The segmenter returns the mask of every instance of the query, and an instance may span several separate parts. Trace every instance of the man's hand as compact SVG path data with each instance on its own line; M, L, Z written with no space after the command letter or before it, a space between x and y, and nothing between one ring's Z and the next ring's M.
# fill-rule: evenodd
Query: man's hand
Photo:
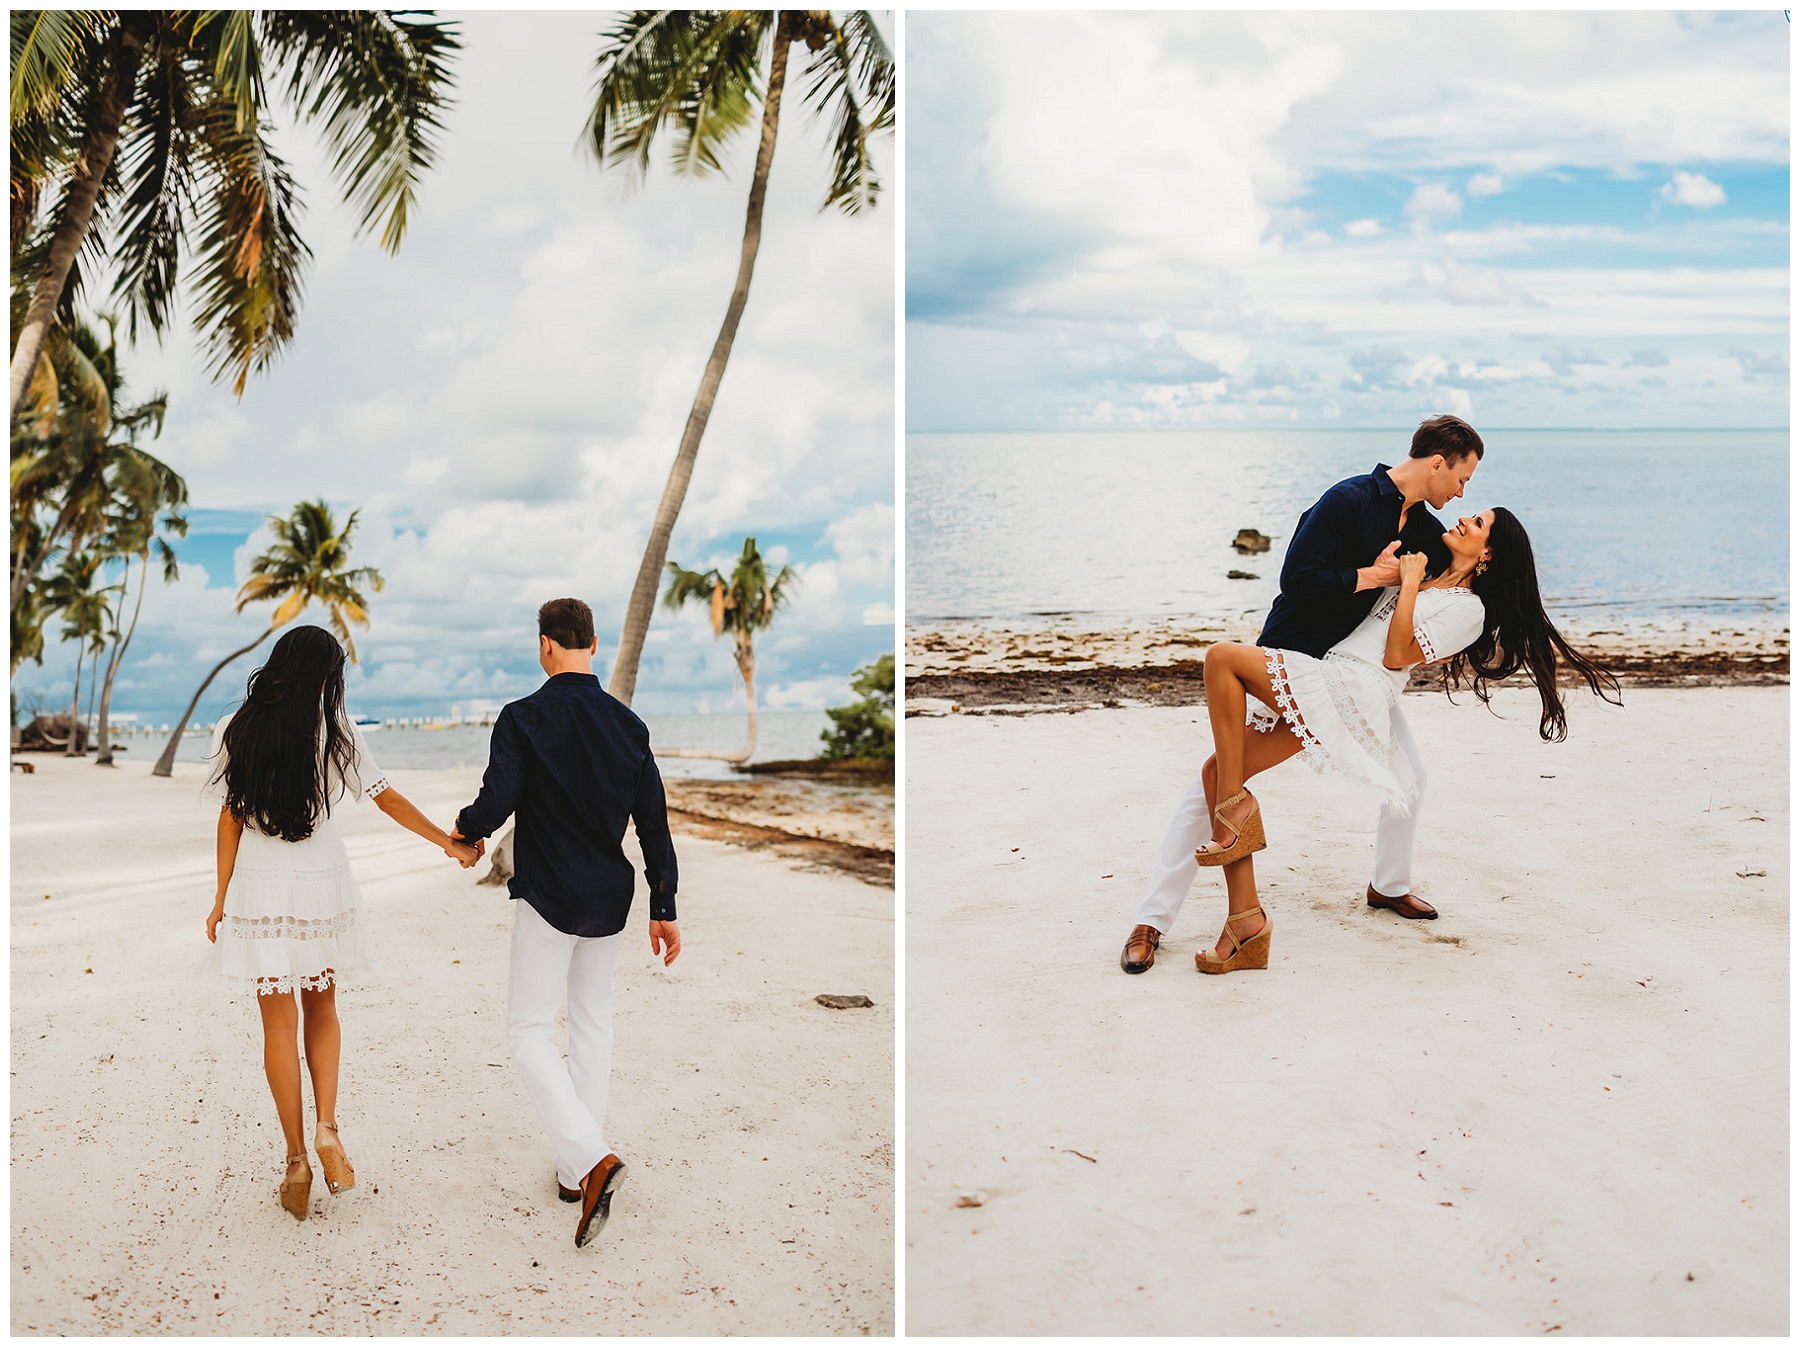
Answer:
M1401 542L1397 539L1385 548L1372 564L1358 569L1357 591L1400 584L1400 565L1396 557Z
M665 967L672 964L680 953L681 943L677 922L652 920L649 924L650 943L653 955L661 954Z
M481 859L485 852L485 839L478 839L473 845L464 841L458 828L454 826L449 833L452 842L460 845L445 849L445 854L458 862L465 869L470 868Z

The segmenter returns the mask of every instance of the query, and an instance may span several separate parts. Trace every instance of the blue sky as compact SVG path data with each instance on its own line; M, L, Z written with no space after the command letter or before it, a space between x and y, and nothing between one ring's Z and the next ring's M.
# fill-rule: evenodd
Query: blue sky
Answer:
M1740 14L1598 13L1237 14L915 13L908 20L907 423L909 431L1270 425L1409 426L1434 411L1459 411L1480 426L1786 426L1788 399L1788 27L1779 11Z
M600 172L579 143L606 13L465 13L457 98L399 256L384 255L338 200L316 135L282 112L280 142L305 193L304 235L315 253L293 347L238 400L206 379L185 325L125 355L131 392L170 391L168 426L151 447L186 475L195 508L179 585L152 584L115 707L171 721L211 664L261 631L257 608L234 616L231 601L251 559L268 544L260 521L311 497L362 515L354 556L385 574L350 687L357 711L428 715L518 696L538 685L534 612L543 599L575 593L596 608L601 664L608 667L649 526L737 268L753 140L735 146L723 177L678 179L659 167L639 190ZM669 555L692 568L730 564L747 534L803 573L793 606L759 643L758 687L764 706L803 709L847 702L851 669L893 646L894 202L860 218L822 212L828 130L794 102L782 122L753 288ZM634 703L649 714L742 707L735 666L701 613L657 610ZM22 697L67 698L71 652L60 649L16 679ZM241 695L253 657L220 675L198 715L209 720ZM891 141L876 142L876 158L891 172Z

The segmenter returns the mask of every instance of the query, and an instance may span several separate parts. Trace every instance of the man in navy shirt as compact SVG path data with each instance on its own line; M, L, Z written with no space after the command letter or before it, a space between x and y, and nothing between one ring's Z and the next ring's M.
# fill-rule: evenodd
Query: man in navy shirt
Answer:
M1378 463L1370 473L1338 481L1301 515L1283 562L1280 591L1256 643L1264 648L1297 650L1321 658L1367 617L1383 588L1399 583L1399 552L1423 552L1433 573L1449 563L1443 525L1430 512L1461 496L1485 449L1477 432L1460 418L1446 415L1425 420L1414 434L1408 459L1393 468ZM1198 869L1193 851L1210 837L1213 762L1210 758L1179 806L1159 848L1151 886L1120 959L1126 973L1141 973L1152 966L1161 935L1169 931ZM1383 804L1378 818L1374 870L1365 896L1368 907L1388 908L1409 919L1435 919L1437 911L1411 893L1411 865L1421 796L1409 816L1399 817ZM1426 781L1425 767L1398 704L1391 711L1394 736L1410 760L1422 792ZM1263 770L1299 749L1292 736L1266 736L1277 742L1261 755L1254 770ZM1224 867L1228 887L1253 882L1252 859L1248 857Z
M508 1010L508 1041L530 1095L552 1137L562 1200L581 1203L575 1243L583 1247L600 1231L626 1168L604 1139L604 1121L612 1051L611 994L618 943L632 903L635 874L621 847L627 822L635 825L649 886L651 949L670 965L681 950L674 903L678 870L668 826L663 788L643 721L602 689L590 666L597 646L589 605L568 598L549 601L539 611L539 661L549 680L536 692L503 708L492 732L489 763L478 798L458 815L454 836L479 843L516 813L510 895L516 900ZM569 1029L568 1063L555 1040L555 1021L566 991Z

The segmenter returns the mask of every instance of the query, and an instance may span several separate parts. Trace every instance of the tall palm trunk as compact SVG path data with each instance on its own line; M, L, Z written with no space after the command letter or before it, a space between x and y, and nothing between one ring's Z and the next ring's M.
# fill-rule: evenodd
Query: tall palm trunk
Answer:
M709 358L655 516L648 544L630 597L608 692L628 705L632 702L640 657L652 614L672 532L689 484L698 449L722 378L747 298L759 246L768 175L775 145L792 29L787 11L778 15L754 174L748 202L738 273L726 316Z
M68 720L69 727L68 736L64 749L64 756L73 756L77 755L80 736L78 728L79 698L82 668L86 658L85 642L86 638L85 625L78 628L77 643L77 663L75 667L74 686Z
M216 676L231 662L254 649L277 629L272 624L256 640L225 657L211 670L190 701L166 746L153 769L154 776L167 778L171 776L178 748L188 722L201 698Z
M9 424L15 423L38 363L49 328L72 267L91 226L100 189L115 156L124 117L142 57L143 37L121 26L110 44L108 71L97 114L69 180L63 219L53 238L43 274L38 281L18 336L10 367L11 397Z
M755 671L754 651L749 633L740 633L736 657L736 661L745 686L748 719L746 745L740 762L746 762L754 755L757 743L757 712L754 677Z
M100 699L97 733L98 741L98 755L95 765L114 766L113 751L109 736L109 708L115 678L135 629L147 586L150 566L150 555L147 548L141 558L143 563L140 587L131 622L121 637L117 634L115 622L115 644L109 660L103 689Z

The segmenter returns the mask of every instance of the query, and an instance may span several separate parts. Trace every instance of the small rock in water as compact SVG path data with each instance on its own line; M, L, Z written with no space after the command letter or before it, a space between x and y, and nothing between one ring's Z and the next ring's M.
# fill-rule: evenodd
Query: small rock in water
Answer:
M1238 531L1232 545L1239 553L1248 555L1268 552L1271 548L1272 538L1252 528L1243 528Z
M1255 580L1260 578L1257 574L1235 569L1228 571L1227 578L1235 580Z
M959 1208L967 1208L984 1206L986 1195L978 1191L959 1193L954 1205Z
M821 994L815 997L817 1003L827 1008L840 1009L872 1007L874 1003L866 995L850 995Z

